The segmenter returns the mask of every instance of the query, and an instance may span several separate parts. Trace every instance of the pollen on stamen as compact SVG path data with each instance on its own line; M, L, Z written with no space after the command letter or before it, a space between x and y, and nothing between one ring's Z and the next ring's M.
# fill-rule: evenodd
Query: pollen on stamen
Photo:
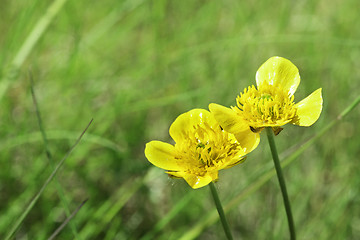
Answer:
M187 140L180 144L176 144L175 146L177 153L177 157L178 161L188 173L194 174L198 176L202 176L217 169L222 169L222 166L227 166L227 161L231 161L238 156L243 156L244 152L240 145L236 140L234 136L224 131L218 126L210 126L207 122L194 126L193 131L189 132Z
M271 87L264 83L261 88L257 89L253 86L244 89L244 92L240 94L237 98L237 104L238 108L237 113L242 116L244 120L248 121L250 126L251 126L255 129L266 126L274 126L283 125L292 120L296 113L296 109L294 107L294 96L290 96L279 88L272 86Z

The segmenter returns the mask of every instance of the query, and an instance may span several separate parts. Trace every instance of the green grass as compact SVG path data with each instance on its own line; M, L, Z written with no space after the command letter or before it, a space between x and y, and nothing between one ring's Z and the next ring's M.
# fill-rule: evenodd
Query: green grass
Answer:
M57 174L58 186L55 180L49 184L15 233L16 239L48 239L67 218L64 201L69 204L69 213L74 213L84 200L89 199L58 235L58 239L74 239L73 222L79 239L177 239L191 237L198 239L223 239L224 235L208 187L194 191L182 180L169 179L163 171L152 167L143 154L145 143L151 140L171 141L168 131L170 125L178 115L193 108L206 108L210 102L234 106L236 95L246 87L255 83L255 73L259 66L270 57L276 55L288 58L299 68L302 80L294 100L299 101L319 87L323 87L324 107L320 119L310 128L287 126L276 139L281 159L286 159L300 146L307 146L301 153L294 156L284 172L299 239L360 239L360 179L358 162L360 135L358 125L360 110L356 107L324 133L304 145L299 145L322 131L360 95L360 75L358 60L360 56L360 28L356 27L358 13L355 0L337 1L279 2L243 1L152 1L148 0L124 1L57 1L55 8L46 1L17 1L3 0L0 11L0 239L4 238L27 208L53 171L46 154L49 150L55 167L66 154L92 117L94 122ZM260 146L240 165L220 173L220 180L217 185L235 239L286 239L289 235L280 192L264 134ZM47 140L48 151L44 144L30 90L29 69L32 73L35 92ZM64 192L59 196L59 186Z

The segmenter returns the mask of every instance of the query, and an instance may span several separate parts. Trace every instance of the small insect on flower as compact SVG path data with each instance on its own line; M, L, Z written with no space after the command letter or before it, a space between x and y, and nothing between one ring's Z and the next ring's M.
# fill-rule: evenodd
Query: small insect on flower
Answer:
M152 141L146 144L145 153L146 158L154 165L160 168L165 169L170 176L184 179L194 189L208 185L212 181L218 180L218 171L235 166L245 159L245 155L255 149L259 143L259 135L248 130L235 136L223 130L209 111L201 109L194 109L181 115L172 123L169 132L176 144L173 145L159 141Z
M237 106L229 108L213 103L209 105L209 109L213 113L215 118L226 131L235 134L250 128L254 132L259 132L265 127L271 127L276 135L282 130L281 126L290 123L301 126L310 126L316 122L319 117L322 110L323 101L320 88L298 103L294 103L294 94L300 82L300 77L298 69L293 63L286 59L281 57L272 57L265 62L258 70L256 74L256 82L257 88L253 85L245 89L236 99Z

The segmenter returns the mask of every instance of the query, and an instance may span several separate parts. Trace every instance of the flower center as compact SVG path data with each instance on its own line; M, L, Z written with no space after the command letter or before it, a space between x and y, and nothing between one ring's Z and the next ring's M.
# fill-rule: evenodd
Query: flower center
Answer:
M244 120L248 121L250 126L255 129L270 126L274 127L284 125L292 120L295 116L296 112L296 108L294 108L294 96L289 97L288 93L277 87L266 83L264 83L257 89L253 86L245 88L244 92L240 94L237 98L237 104L238 108L233 108L240 115L244 118Z
M226 166L226 161L231 160L238 155L242 149L240 145L232 135L222 130L220 126L212 127L205 122L194 126L193 131L187 133L187 137L183 142L174 144L177 152L177 157L179 160L178 164L185 164L188 172L201 175L212 169L217 169L225 164ZM241 159L239 156L239 162Z

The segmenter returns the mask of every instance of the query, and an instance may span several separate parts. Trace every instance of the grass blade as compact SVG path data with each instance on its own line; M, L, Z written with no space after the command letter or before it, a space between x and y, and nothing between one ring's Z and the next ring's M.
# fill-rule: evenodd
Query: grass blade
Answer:
M147 233L140 239L143 240L148 240L155 239L155 235L163 229L183 208L187 206L187 205L193 197L194 196L193 191L189 191L183 198L179 200L173 208L163 217L161 219L152 229L152 230Z
M49 240L51 240L55 238L67 224L77 213L88 200L88 199L84 200L75 210L68 218L67 216L67 218L56 230L48 239Z
M11 63L11 69L6 73L4 77L0 83L0 100L1 100L10 84L12 80L16 78L18 74L19 69L26 59L34 47L46 30L54 18L61 9L67 0L55 0L49 7L46 12L38 21L30 33L27 37L22 45Z
M117 7L96 25L91 29L87 35L80 44L82 48L91 46L94 43L102 36L108 31L118 22L123 18L125 14L133 10L139 6L145 1L143 0L129 0L124 2L119 6Z
M54 169L54 162L52 158L52 155L48 146L48 141L44 127L40 112L34 89L34 83L31 71L29 71L30 84L30 88L34 106L35 108L37 118L40 132L41 132L43 142L47 158L52 172ZM66 216L69 217L71 213L68 201L66 199L64 191L56 175L54 178L56 188L60 199L65 211ZM70 223L70 227L75 238L75 239L79 239L76 225L73 221Z
M13 235L31 210L47 186L55 176L57 172L78 144L85 133L91 124L93 120L92 118L91 120L78 138L76 142L74 144L65 155L62 160L58 163L52 172L39 191L31 201L22 214L15 223L12 227L8 233L5 238L5 240L9 240Z
M0 142L0 151L6 149L10 149L18 146L24 144L37 142L42 140L42 133L39 131L31 133L15 136L4 141ZM125 151L126 147L120 145L106 138L102 137L98 135L91 134L87 134L83 139L83 141L99 145L112 150L120 153ZM77 136L76 132L64 130L47 130L47 138L53 140L76 140L78 136Z
M146 176L139 177L128 181L121 186L114 196L114 199L110 199L101 206L99 207L98 211L94 213L83 228L80 233L80 237L83 239L88 239L92 237L96 237L105 227L108 224L113 221L114 218L123 207L129 200L138 190L143 184L143 180L147 177Z

